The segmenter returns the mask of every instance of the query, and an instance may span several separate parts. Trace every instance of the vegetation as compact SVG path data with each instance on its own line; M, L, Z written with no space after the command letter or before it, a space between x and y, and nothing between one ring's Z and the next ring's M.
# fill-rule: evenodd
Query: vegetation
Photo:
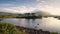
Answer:
M17 16L9 15L0 15L0 18L15 18Z
M36 15L28 16L21 16L9 15L0 15L0 19L5 18L33 18L31 19L36 18L42 18L42 16L34 16Z
M18 30L15 25L8 23L4 23L0 22L0 34L24 34L24 33Z
M58 32L52 32L49 34L58 34Z

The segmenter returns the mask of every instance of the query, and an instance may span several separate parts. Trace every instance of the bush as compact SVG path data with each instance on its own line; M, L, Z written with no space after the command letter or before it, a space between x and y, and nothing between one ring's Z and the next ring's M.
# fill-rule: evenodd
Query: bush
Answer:
M58 34L58 32L52 32L49 34Z
M15 25L8 23L4 23L0 22L0 34L25 34L23 33L16 28Z

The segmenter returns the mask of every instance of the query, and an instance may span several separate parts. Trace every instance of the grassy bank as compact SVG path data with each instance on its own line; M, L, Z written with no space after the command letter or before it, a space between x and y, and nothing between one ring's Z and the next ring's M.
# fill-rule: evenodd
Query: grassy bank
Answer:
M31 19L38 18L42 18L42 16L21 16L9 15L0 15L0 19L3 18L24 18Z
M16 16L10 15L0 15L0 18L16 18Z
M22 32L17 29L15 25L8 23L6 23L0 22L0 34L26 34Z

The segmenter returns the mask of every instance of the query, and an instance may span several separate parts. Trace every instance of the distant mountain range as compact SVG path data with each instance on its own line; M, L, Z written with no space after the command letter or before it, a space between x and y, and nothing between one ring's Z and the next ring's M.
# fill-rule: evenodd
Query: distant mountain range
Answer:
M5 14L9 12L7 12L0 12L0 14Z
M42 16L48 15L46 16L52 15L48 12L41 11L39 10L34 10L36 11L32 11L32 13L36 13L38 15L44 15Z
M32 11L31 13L36 13L37 15L52 15L49 13L48 12L40 11L40 10L34 10L34 11ZM1 14L7 15L7 14L19 14L19 13L0 12L0 16ZM20 13L20 14L22 14Z

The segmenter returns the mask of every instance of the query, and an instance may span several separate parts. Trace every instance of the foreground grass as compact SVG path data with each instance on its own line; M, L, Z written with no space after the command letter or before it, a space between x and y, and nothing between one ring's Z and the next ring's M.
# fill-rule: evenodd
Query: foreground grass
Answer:
M24 33L18 30L15 25L8 23L4 23L0 22L0 34L24 34Z

